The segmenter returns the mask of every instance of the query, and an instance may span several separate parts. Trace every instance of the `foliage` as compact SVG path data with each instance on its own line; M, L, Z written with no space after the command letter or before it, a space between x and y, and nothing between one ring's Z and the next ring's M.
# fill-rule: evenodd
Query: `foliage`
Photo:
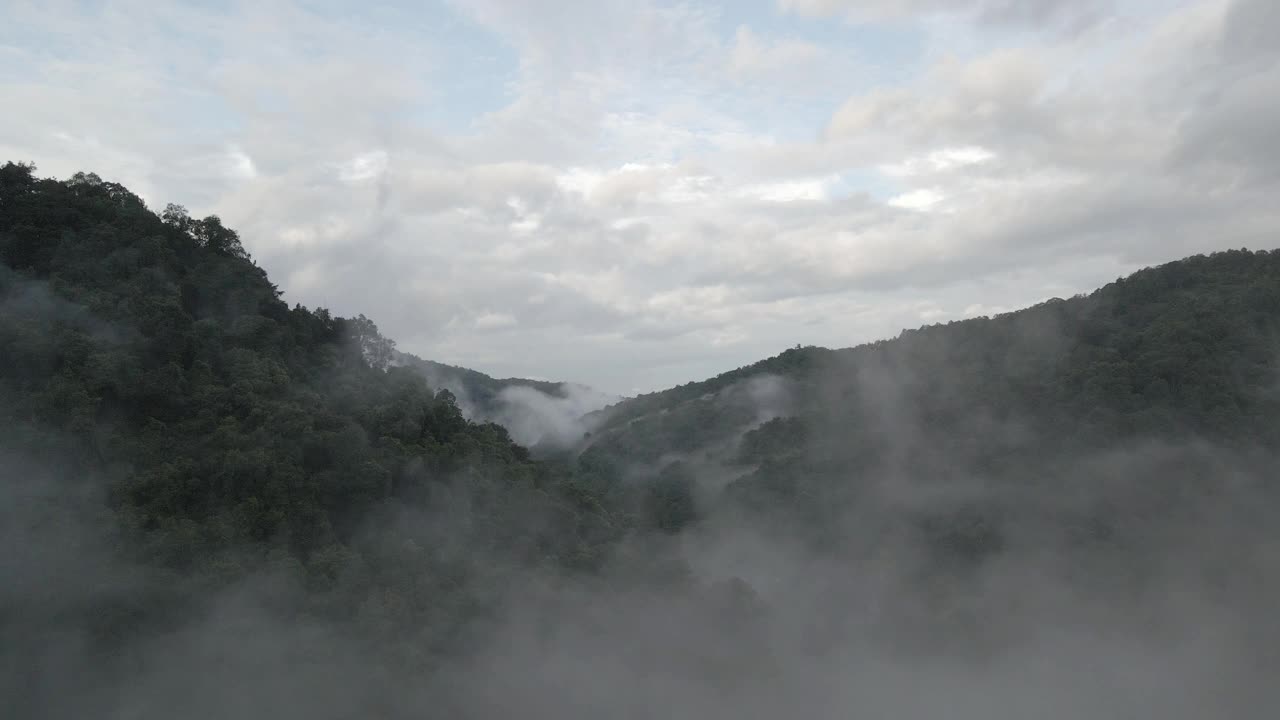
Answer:
M364 315L349 319L287 303L216 215L194 220L181 206L169 205L159 217L125 188L82 173L65 182L36 178L32 167L9 163L0 169L0 409L14 451L75 464L72 473L99 478L126 535L123 547L146 566L178 574L190 592L172 602L195 602L212 588L226 586L266 567L294 567L309 596L301 607L346 617L377 616L389 630L417 624L445 634L483 606L484 575L512 561L558 567L592 567L622 530L591 489L572 478L566 466L537 463L496 424L467 422L449 391L433 389L413 368L394 367L395 347ZM488 563L463 562L459 547Z
M410 664L428 664L478 626L520 568L585 574L601 569L627 538L658 544L725 506L759 524L779 521L820 545L837 543L850 516L894 534L899 520L952 567L967 567L1004 548L1012 532L1061 533L1084 546L1139 540L1155 528L1143 518L1186 516L1235 469L1266 470L1279 447L1280 252L1235 251L1195 257L1137 273L1086 296L1050 301L1022 311L905 331L895 339L839 350L802 346L714 378L623 401L591 419L598 427L573 454L536 460L497 424L468 421L448 381L483 408L514 383L558 393L560 385L499 379L406 356L368 319L290 305L217 216L195 219L175 204L157 215L124 187L81 172L66 181L37 178L29 164L0 166L0 417L4 455L32 459L2 467L16 487L29 464L99 490L112 514L111 552L151 573L144 593L81 609L105 643L124 643L185 614L216 591L264 574L290 580L276 595L281 612L347 620ZM787 402L761 401L761 381ZM1229 448L1229 462L1195 447ZM682 568L662 567L663 577L682 577Z
M1195 257L1134 273L1087 296L1051 300L1024 310L904 331L896 338L847 349L793 348L775 357L707 380L624 401L602 412L602 425L584 447L584 457L642 458L660 468L675 459L712 461L730 474L725 500L765 515L790 514L819 538L853 510L891 501L920 514L920 531L929 544L989 553L1000 547L999 535L1034 517L1045 527L1094 527L1097 533L1143 532L1135 517L1151 517L1154 508L1169 508L1174 498L1191 506L1215 495L1224 472L1260 472L1280 448L1280 252L1236 250ZM763 419L744 391L752 380L766 377L787 387L791 409ZM1118 474L1085 463L1143 452L1150 455ZM983 508L927 501L921 498L981 492ZM992 497L1016 497L1019 513L1004 513ZM1064 509L1076 497L1098 501ZM1044 513L1026 511L1031 497Z

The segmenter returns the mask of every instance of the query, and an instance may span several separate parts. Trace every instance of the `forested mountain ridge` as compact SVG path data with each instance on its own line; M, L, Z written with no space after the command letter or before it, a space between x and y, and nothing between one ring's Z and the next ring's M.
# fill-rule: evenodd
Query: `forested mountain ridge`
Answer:
M126 189L88 173L66 180L36 179L32 167L10 163L0 168L0 399L6 497L16 518L68 515L101 502L114 511L109 531L113 555L164 577L112 602L114 618L95 631L106 637L128 637L249 576L280 568L301 593L291 603L332 617L365 617L373 628L418 628L414 653L433 652L483 604L476 554L493 550L493 561L580 569L594 566L622 526L564 467L533 461L499 424L467 422L450 392L430 387L416 369L393 366L394 347L367 318L337 318L325 310L289 307L230 230L215 217L195 219L173 204L158 216ZM35 534L15 541L37 553L47 522L25 519L14 528ZM101 618L101 607L75 601L79 611ZM432 522L405 521L416 513Z
M471 369L423 359L408 353L397 353L395 363L417 368L426 376L433 387L455 386L459 389L447 388L456 394L462 391L473 398L477 409L482 414L491 414L496 410L499 403L497 396L504 390L511 387L527 387L552 396L560 396L566 383L520 378L497 378Z
M1280 352L1280 252L1239 250L1193 257L1138 272L1086 295L1048 301L1023 310L902 331L899 337L841 350L801 346L713 378L622 401L595 413L599 435L638 433L648 426L666 426L689 414L705 413L718 395L729 396L750 381L765 379L792 385L800 393L791 405L798 416L832 404L833 381L880 373L911 375L905 386L893 383L893 392L909 392L911 401L928 405L934 421L957 423L978 413L1058 418L1067 437L1114 439L1141 432L1184 432L1274 444L1280 436L1269 421L1280 410L1276 370ZM754 418L739 413L736 425L751 425ZM727 414L709 425L735 424Z
M495 422L506 428L518 443L542 452L556 452L577 442L592 420L584 416L618 398L577 383L544 381L521 378L496 378L474 370L422 359L411 354L396 351L392 360L393 364L415 370L423 376L432 388L450 390L465 417L476 422Z
M402 355L371 320L289 305L218 217L195 219L175 205L157 215L127 189L87 173L53 181L13 162L0 168L0 533L10 552L0 566L0 698L20 717L424 717L508 717L517 712L598 717L627 704L646 717L770 717L805 705L814 679L852 664L882 668L950 652L987 662L1045 645L1030 629L1086 623L1119 631L1192 627L1178 607L1147 615L1154 598L1188 597L1246 619L1250 662L1231 665L1231 682L1267 671L1279 630L1264 622L1280 593L1268 580L1280 504L1273 478L1280 441L1280 253L1236 251L1186 259L1137 273L1090 294L1006 314L905 331L898 338L847 349L799 348L703 382L624 401L557 431L577 446L535 457L492 418L513 388L568 401L572 386L494 378ZM485 410L469 418L435 373L448 371Z
M843 350L801 347L712 379L619 403L598 413L598 430L584 442L579 459L583 466L622 467L658 486L694 495L696 513L721 514L731 507L747 512L748 524L783 527L821 548L842 547L839 537L902 519L932 546L982 563L1015 548L1046 546L1084 551L1109 562L1161 548L1172 555L1178 530L1201 514L1216 518L1203 526L1220 530L1242 494L1253 498L1258 512L1272 514L1279 490L1271 478L1280 440L1280 252L1239 250L1194 257L1134 273L1088 295L1051 300L1025 310L905 331L896 338ZM866 515L865 524L851 530L850 518Z

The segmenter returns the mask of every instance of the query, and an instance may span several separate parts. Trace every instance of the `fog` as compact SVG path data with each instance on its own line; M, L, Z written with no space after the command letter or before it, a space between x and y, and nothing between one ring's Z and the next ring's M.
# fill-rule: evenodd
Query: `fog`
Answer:
M525 445L614 452L626 477L643 483L676 462L692 470L698 519L678 532L637 532L618 541L595 573L532 560L530 548L496 546L473 506L475 476L437 477L421 507L388 502L355 528L349 544L369 559L389 554L436 570L390 581L408 584L431 605L414 615L397 612L405 599L363 579L371 570L351 549L334 549L333 577L315 577L283 547L249 547L189 572L162 570L108 477L128 476L128 467L86 474L69 450L85 444L32 424L2 395L0 410L17 421L0 433L0 706L16 718L561 718L953 718L959 720L1270 717L1280 694L1273 680L1280 672L1280 515L1273 452L1236 439L1146 433L1062 453L1050 423L993 402L952 363L955 350L940 334L909 351L822 353L812 372L794 377L764 372L610 426L607 396L565 383L550 394L530 385L506 384L480 404L461 381L433 377L474 420L498 422ZM44 284L6 280L5 311L88 329L96 342L114 344L129 335L50 293ZM802 418L808 433L784 448L784 470L800 477L790 496L769 485L772 468L743 449L774 420ZM1060 327L1028 314L1017 334L1032 358L1057 354L1065 341ZM1037 370L1010 352L994 361L999 382L1023 381ZM541 528L575 518L536 514L533 502L515 524ZM532 490L503 487L516 507Z
M584 386L568 383L562 383L558 395L547 394L529 386L514 385L503 388L497 395L499 407L488 419L504 426L517 443L531 447L542 446L560 448L568 447L579 441L592 427L585 417L590 413L606 406L617 398Z
M603 580L552 587L531 581L510 599L502 623L458 671L458 693L480 699L479 717L772 718L789 715L819 718L1261 718L1280 696L1269 681L1277 669L1277 591L1274 499L1265 486L1270 461L1242 464L1223 449L1204 445L1193 449L1153 446L1081 460L1073 469L1089 497L1046 498L1005 490L983 490L978 482L954 493L937 493L880 478L875 491L841 512L838 528L814 539L813 530L727 508L710 508L703 523L663 546L646 545L616 560ZM1153 517L1134 516L1116 540L1091 547L1070 535L1071 523L1108 504L1141 509L1130 496L1174 467L1187 462L1210 463L1223 485L1192 507L1173 501L1148 504ZM1007 520L1000 550L976 561L957 557L924 541L905 519L911 512L940 512L957 503L1000 508ZM676 558L693 583L664 585L649 576L655 556Z
M479 375L473 371L434 363L427 363L416 358L401 355L397 363L414 366L434 388L445 389L453 394L464 417L474 422L493 422L503 426L515 442L530 448L563 449L575 445L596 425L590 414L620 400L616 396L576 383L545 383L518 379L496 380L482 376L490 387L484 387L486 397L476 397L469 388L466 374Z
M218 589L190 613L150 626L106 656L103 613L138 613L174 583L128 558L93 478L70 478L24 457L4 456L0 530L11 552L1 563L3 702L16 717L193 718L741 718L1146 718L1268 718L1276 700L1280 546L1270 456L1202 443L1171 445L1155 441L1078 458L1046 478L1011 487L972 476L942 488L909 475L899 464L926 452L930 439L897 386L904 378L884 369L822 380L831 385L857 383L895 447L873 476L849 476L847 496L832 500L824 527L738 505L713 492L702 497L702 521L678 535L634 537L621 543L601 573L589 577L522 565L503 551L472 544L466 509L443 494L427 511L403 509L393 520L425 546L465 564L490 612L468 625L445 604L432 627L381 628L373 597L355 620L298 611L304 580L287 561L260 563L246 579ZM975 557L929 540L910 520L916 513L947 513L962 506L999 519L999 543ZM793 390L774 377L722 391L721 398L749 397L759 407L747 429L794 406ZM387 632L430 646L440 634L452 637L446 654L407 658L378 647ZM542 407L523 419L569 414L534 391L514 389L503 402ZM1106 540L1080 540L1072 528L1103 516L1105 507L1121 520ZM733 473L716 460L699 472ZM544 437L570 431L553 420ZM1194 480L1215 479L1207 491Z

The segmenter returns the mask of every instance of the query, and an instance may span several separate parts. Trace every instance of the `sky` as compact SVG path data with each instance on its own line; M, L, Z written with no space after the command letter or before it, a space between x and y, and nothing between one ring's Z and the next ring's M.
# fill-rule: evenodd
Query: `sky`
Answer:
M895 335L903 328L997 313L1093 289L1143 266L1219 249L1280 246L1280 3L1273 0L758 0L699 2L637 0L277 1L0 0L0 160L35 162L40 175L64 177L83 169L124 184L158 210L171 201L224 219L291 302L369 317L405 351L497 375L578 381L620 395L653 390L718 374L799 344L843 347Z

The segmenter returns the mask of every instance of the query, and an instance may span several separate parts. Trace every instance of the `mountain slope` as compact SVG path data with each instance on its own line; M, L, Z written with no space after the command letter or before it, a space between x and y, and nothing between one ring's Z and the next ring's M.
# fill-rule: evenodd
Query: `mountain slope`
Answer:
M1025 532L1033 520L1066 535L1091 525L1093 537L1120 531L1145 532L1137 518L1187 511L1216 494L1223 474L1263 474L1280 445L1280 253L1236 251L1190 258L1133 274L1087 296L1049 301L1023 311L906 331L894 339L843 350L800 348L718 377L617 404L599 413L600 427L581 450L583 463L626 468L646 478L683 473L709 513L729 502L771 515L794 515L819 536L844 521L850 508L885 505L923 515L925 524L935 528L974 525L969 542L980 552L997 552L1010 534Z
M173 205L159 217L123 187L82 173L65 182L36 179L30 167L10 163L0 168L0 410L4 492L27 513L43 516L43 505L89 497L112 510L115 521L98 543L118 549L114 562L136 563L137 574L157 578L113 600L118 618L99 629L108 636L143 637L140 626L156 628L247 578L270 572L305 590L284 606L337 618L374 613L390 628L417 627L435 649L483 606L493 570L472 560L492 552L494 562L569 567L591 567L620 530L596 496L575 484L567 468L537 462L497 424L467 421L450 393L432 388L413 369L389 366L394 347L367 318L345 319L283 302L277 289L216 217L195 220ZM14 544L29 548L36 568L45 525ZM102 609L90 603L76 610L100 618ZM18 587L28 578L6 578Z
M790 349L775 357L702 381L620 402L597 413L601 434L608 435L645 417L653 424L671 423L715 397L731 395L750 381L766 377L797 385L795 405L809 412L830 401L832 379L888 373L893 390L938 422L959 424L977 412L998 416L1014 414L1047 423L1054 414L1072 436L1111 437L1113 432L1177 431L1224 437L1242 432L1255 441L1274 443L1277 437L1267 421L1276 410L1275 370L1280 344L1280 253L1234 251L1196 257L1139 272L1085 296L1048 302L1021 311L904 331L898 338L843 350L810 347ZM735 425L726 411L722 420Z
M474 370L423 359L407 353L399 353L396 359L397 364L413 367L421 372L432 386L448 389L456 395L467 398L470 402L461 405L471 405L476 415L493 415L500 409L501 401L497 398L505 389L513 387L526 387L551 396L561 396L565 383L517 378L496 378Z
M506 428L516 442L532 449L557 450L576 443L589 426L584 416L619 399L577 383L543 381L518 378L498 379L477 371L422 359L408 353L397 353L394 361L397 365L413 369L422 375L431 387L447 390L454 395L459 408L470 421L496 423Z
M1026 683L1093 718L1126 705L1136 667L1165 680L1156 693L1178 708L1271 707L1280 588L1273 582L1280 499L1274 478L1280 434L1280 254L1236 252L1197 257L1138 273L1091 294L1003 315L904 332L896 339L843 350L798 348L719 377L619 403L576 423L530 431L578 443L573 452L533 454L496 421L522 392L574 409L572 388L494 379L400 355L371 320L287 305L229 228L171 206L158 216L123 187L82 173L64 182L37 179L28 165L0 166L0 533L0 701L17 717L597 717L629 712L644 717L847 717L897 706L880 681L958 689L953 695L994 697ZM483 410L464 416L461 395Z

